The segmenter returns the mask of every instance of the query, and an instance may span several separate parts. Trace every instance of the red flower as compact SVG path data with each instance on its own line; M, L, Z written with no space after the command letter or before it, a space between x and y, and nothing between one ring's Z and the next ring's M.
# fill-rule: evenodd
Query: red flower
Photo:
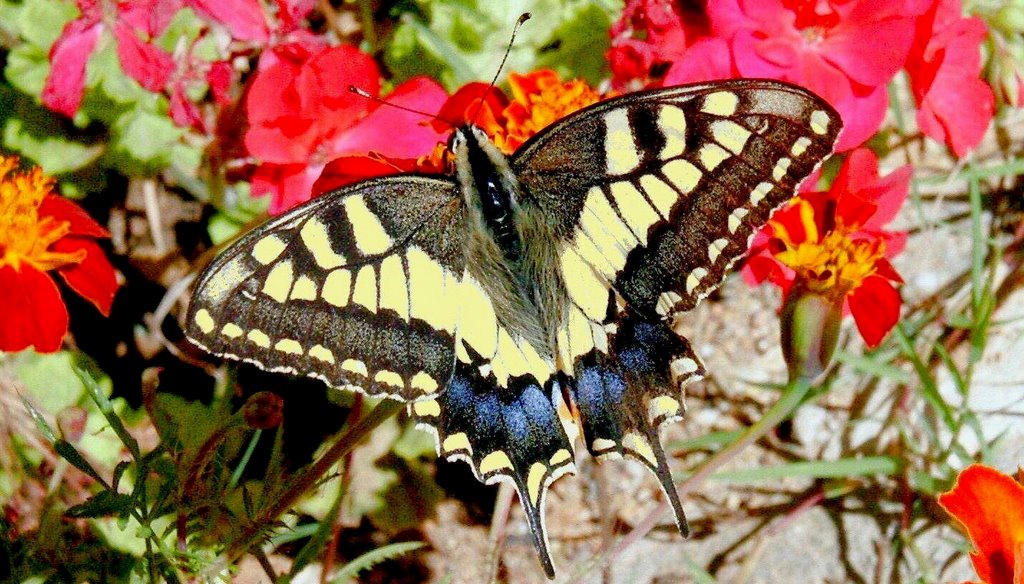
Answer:
M838 300L843 299L866 343L871 347L877 346L899 318L900 298L894 286L902 281L888 260L902 250L906 234L884 231L883 226L892 220L907 196L911 171L910 167L904 167L883 178L878 177L877 159L871 151L859 148L848 156L829 191L802 193L776 214L755 239L744 273L749 282L759 283L767 279L780 286L786 295L794 284L811 292Z
M483 83L475 82L463 86L444 102L431 125L438 134L432 149L417 157L386 156L380 149L368 148L370 153L340 157L328 164L311 190L316 194L373 177L408 172L435 174L452 172L453 164L450 153L441 139L456 126L471 122L481 128L504 153L510 154L532 136L560 118L599 100L601 96L584 82L577 80L563 82L554 71L540 70L523 75L511 73L508 80L512 90L512 99L500 90ZM396 124L396 133L403 131Z
M620 18L610 27L611 47L607 54L614 86L621 90L635 85L644 86L655 76L658 67L679 61L687 51L687 42L707 34L707 19L702 7L697 2L679 2L671 0L628 0Z
M46 272L56 270L70 288L89 301L104 315L108 315L118 285L114 271L95 239L109 237L108 233L75 204L52 192L53 181L36 168L26 172L15 172L18 158L0 156L0 306L4 306L5 316L0 321L0 351L17 351L32 346L39 352L52 352L59 349L68 326L68 315L56 283Z
M249 88L246 102L249 126L244 139L248 151L261 162L252 178L253 194L271 194L271 212L276 214L310 198L312 185L329 161L344 155L376 151L388 156L414 157L428 152L441 137L420 115L385 106L349 92L351 85L375 95L379 87L379 73L373 59L351 46L330 47L295 42L277 46L262 54L258 71ZM400 85L386 99L404 107L428 112L436 110L445 98L444 90L437 83L425 78L415 78Z
M966 530L975 550L969 556L980 579L986 584L1024 584L1024 487L1012 478L992 468L975 463L962 471L952 489L938 497L938 501Z
M733 64L739 77L766 77L789 81L808 88L829 101L841 114L845 125L836 148L841 151L855 148L878 130L888 105L886 85L904 63L914 36L915 14L906 8L903 1L855 0L762 0L756 1L722 0L708 3L707 8L712 37L728 41Z
M910 77L912 91L918 104L917 122L923 133L948 145L958 157L962 157L980 142L993 117L994 97L991 86L981 79L981 45L987 34L986 26L980 18L963 18L960 0L936 0L927 13L918 20L916 37L906 67Z

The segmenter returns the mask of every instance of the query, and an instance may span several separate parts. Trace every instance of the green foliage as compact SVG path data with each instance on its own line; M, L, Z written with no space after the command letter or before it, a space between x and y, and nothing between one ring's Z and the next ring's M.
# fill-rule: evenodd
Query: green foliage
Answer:
M423 0L417 3L418 13L427 15L425 23L412 13L403 14L385 50L385 62L398 81L417 75L427 75L438 80L450 91L470 81L488 81L494 76L517 19L524 11L536 15L519 32L511 49L504 72L525 72L538 67L551 67L565 78L581 77L595 84L606 75L604 55L609 45L607 30L618 3L607 1L600 2L543 0L522 0L504 3L487 3L468 0L453 2Z

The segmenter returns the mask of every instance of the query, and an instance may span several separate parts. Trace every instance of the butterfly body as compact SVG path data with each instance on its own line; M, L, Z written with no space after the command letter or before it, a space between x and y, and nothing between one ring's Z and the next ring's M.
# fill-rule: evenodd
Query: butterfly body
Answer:
M411 416L437 436L439 456L468 461L479 480L510 480L518 489L545 572L553 576L543 510L548 484L573 469L578 438L597 459L627 455L653 470L670 501L681 533L689 531L658 436L658 427L683 415L680 387L705 373L689 343L671 331L671 315L689 309L717 286L752 234L829 152L841 125L827 103L801 89L775 81L733 81L640 92L595 104L551 125L506 158L475 126L459 128L449 143L456 164L454 177L397 176L374 179L322 195L250 232L214 261L198 282L188 318L188 337L215 354L252 362L265 369L317 377L332 385L407 401Z

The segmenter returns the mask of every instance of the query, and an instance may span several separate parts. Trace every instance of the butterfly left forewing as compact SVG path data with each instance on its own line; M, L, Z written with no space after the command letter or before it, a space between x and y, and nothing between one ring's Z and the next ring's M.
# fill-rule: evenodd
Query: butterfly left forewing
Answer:
M462 242L465 235L464 218L455 185L451 180L409 176L381 178L323 195L251 231L218 256L197 281L185 331L195 343L216 354L257 364L263 369L316 377L331 385L412 401L436 395L451 377L454 360L456 311L465 261Z

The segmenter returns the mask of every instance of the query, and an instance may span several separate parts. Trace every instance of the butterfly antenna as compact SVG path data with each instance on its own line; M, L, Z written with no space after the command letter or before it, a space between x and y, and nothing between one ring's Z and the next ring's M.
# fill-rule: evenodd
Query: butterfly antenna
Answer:
M444 118L439 115L412 108L387 101L353 85L349 85L348 91L361 97L382 105L395 108L399 110L419 115L439 121L448 125L454 128L456 124L449 120Z
M518 19L511 34L509 41L499 66L486 91L480 97L469 119L474 123L479 112L487 96L495 85L505 65L514 44L515 38L519 30L524 23L531 18L530 12L524 12Z

